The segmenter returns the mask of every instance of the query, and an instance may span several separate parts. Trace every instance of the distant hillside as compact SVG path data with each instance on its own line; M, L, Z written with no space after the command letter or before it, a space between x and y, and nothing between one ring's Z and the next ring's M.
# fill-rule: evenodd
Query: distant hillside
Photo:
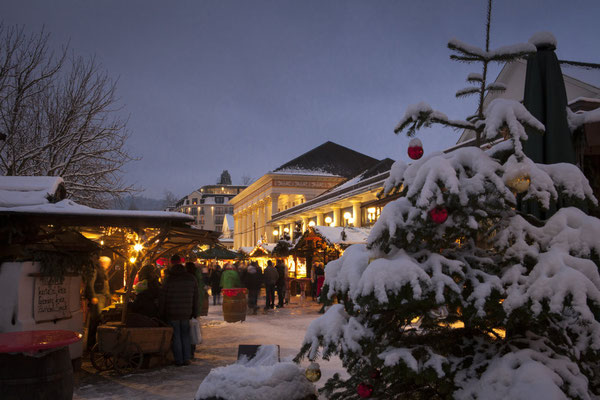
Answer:
M128 196L123 198L117 199L112 203L111 208L115 209L132 210L163 210L166 206L163 199L157 199L149 198L141 196Z

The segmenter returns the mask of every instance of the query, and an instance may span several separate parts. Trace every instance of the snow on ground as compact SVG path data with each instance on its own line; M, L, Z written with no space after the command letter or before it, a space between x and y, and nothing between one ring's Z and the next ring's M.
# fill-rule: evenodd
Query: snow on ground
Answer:
M278 344L280 348L281 361L291 361L300 349L308 325L319 316L320 305L308 299L303 300L298 296L291 298L291 303L282 309L271 310L265 313L261 310L256 316L248 315L244 323L227 323L223 321L221 306L212 306L212 298L210 304L209 315L201 318L203 343L197 346L195 358L190 366L180 367L171 366L148 370L121 377L110 372L96 373L88 360L84 360L84 366L73 399L149 400L154 399L193 399L200 384L212 368L232 364L237 360L238 344ZM319 389L335 372L344 373L338 357L329 361L317 360L321 367L322 377L316 384ZM304 369L310 363L304 359L301 365ZM259 300L259 305L264 305L264 297Z

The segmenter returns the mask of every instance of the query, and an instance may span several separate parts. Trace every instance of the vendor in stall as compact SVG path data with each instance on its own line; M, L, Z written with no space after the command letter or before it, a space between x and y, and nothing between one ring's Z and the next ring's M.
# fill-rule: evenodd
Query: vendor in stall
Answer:
M110 305L111 300L111 296L109 284L106 272L111 265L111 259L107 257L100 257L96 262L93 270L89 275L85 277L85 297L88 302L87 331L87 349L91 349L96 342L96 336L97 328L101 321L100 314L102 309Z

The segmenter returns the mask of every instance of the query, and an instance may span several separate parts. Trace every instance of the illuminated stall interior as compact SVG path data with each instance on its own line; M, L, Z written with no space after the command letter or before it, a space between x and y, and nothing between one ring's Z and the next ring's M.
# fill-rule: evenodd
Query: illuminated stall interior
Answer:
M292 250L297 265L302 265L303 267L298 269L296 276L300 277L310 275L310 267L315 263L322 263L325 265L330 261L339 258L347 247L353 244L366 243L371 228L343 227L321 226L310 226L300 238Z

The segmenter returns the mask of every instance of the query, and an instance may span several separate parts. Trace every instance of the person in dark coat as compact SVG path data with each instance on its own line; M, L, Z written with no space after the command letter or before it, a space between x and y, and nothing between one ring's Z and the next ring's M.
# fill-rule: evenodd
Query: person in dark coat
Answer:
M266 291L266 302L265 309L273 309L274 305L275 287L279 277L278 273L273 264L271 260L267 261L267 266L264 272L264 279Z
M220 297L221 289L221 277L222 271L221 267L217 264L215 264L214 268L211 269L209 277L210 279L211 290L213 297L213 306L221 303Z
M287 268L282 259L278 259L275 267L278 273L278 279L276 284L278 297L278 308L283 308L284 306L285 294L286 290Z
M258 265L256 261L252 261L250 265L248 266L244 275L244 283L248 291L248 307L253 310L253 314L257 315L258 308L257 301L262 282L262 272Z
M160 295L160 286L157 274L154 265L147 265L142 267L138 273L138 282L135 286L136 297L135 298L131 305L131 310L132 312L144 315L150 318L158 317L158 303Z
M172 266L162 288L159 305L159 312L161 316L173 329L173 335L172 348L176 366L190 365L191 353L191 345L190 328L189 319L199 316L198 303L198 285L195 277L187 272L184 267L180 262L181 258L175 254L171 259Z
M185 263L185 268L187 272L194 276L197 282L198 286L198 298L197 305L198 313L200 314L203 307L205 301L209 301L207 297L205 299L205 288L202 273L199 268L196 267L195 263L189 261ZM192 343L191 348L192 359L194 358L196 347L196 345Z
M110 265L110 259L107 261L101 259L95 263L93 271L87 276L85 290L85 296L88 301L88 313L87 324L88 328L87 345L88 350L92 348L96 342L96 338L97 328L101 321L101 310L110 305L111 300L111 296L108 279L106 274L106 270Z

